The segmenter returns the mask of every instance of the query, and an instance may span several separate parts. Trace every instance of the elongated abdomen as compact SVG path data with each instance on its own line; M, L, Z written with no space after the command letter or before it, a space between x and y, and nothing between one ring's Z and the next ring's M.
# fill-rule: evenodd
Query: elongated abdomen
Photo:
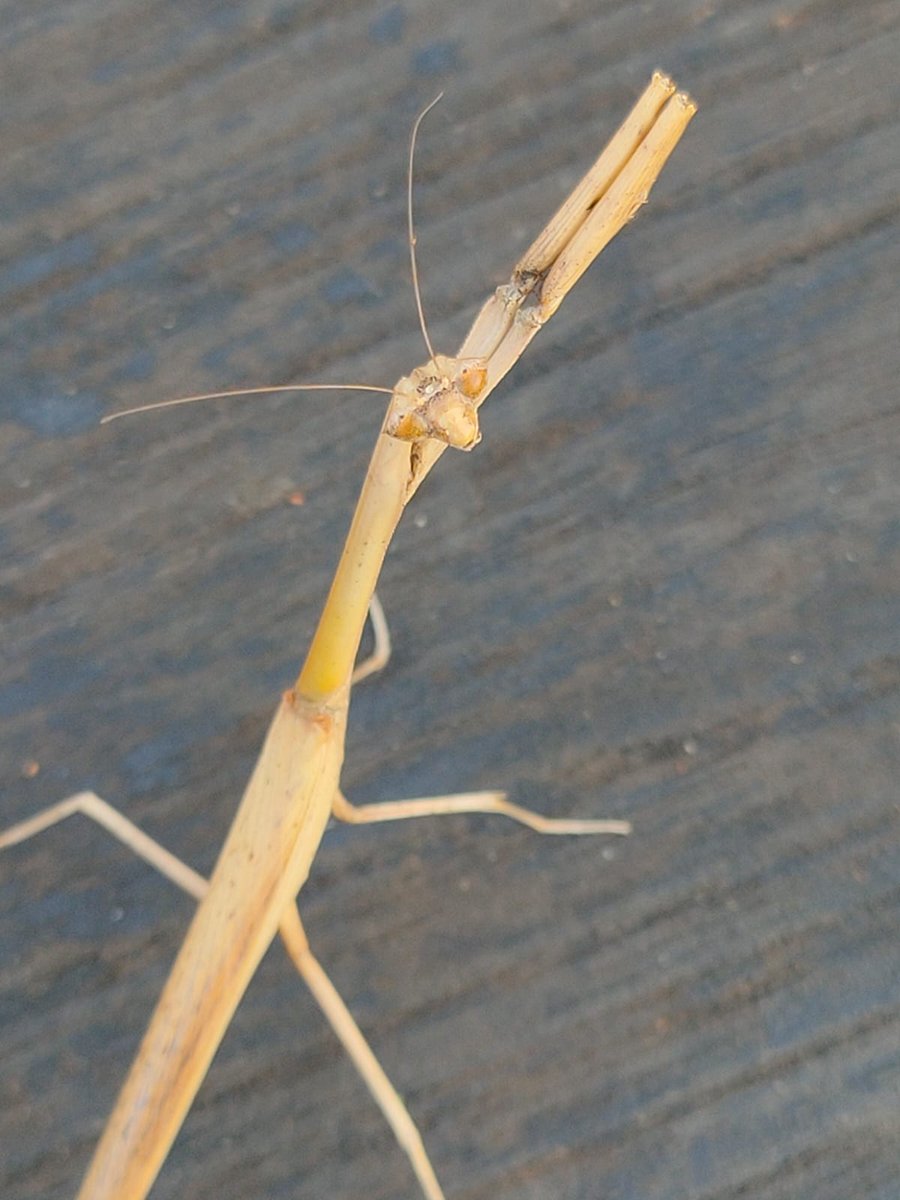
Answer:
M210 881L209 890L199 906L78 1194L78 1200L144 1200L164 1161L252 975L275 934L281 914L303 885L326 824L339 779L346 720L346 698L336 707L311 708L287 693L276 713L262 751Z

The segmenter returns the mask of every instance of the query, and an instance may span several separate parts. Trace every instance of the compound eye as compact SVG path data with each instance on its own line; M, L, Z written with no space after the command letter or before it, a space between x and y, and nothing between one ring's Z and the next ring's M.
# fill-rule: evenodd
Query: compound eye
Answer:
M432 433L431 427L422 413L417 408L393 417L388 421L386 432L391 436L403 441L415 441L428 436Z
M482 363L473 363L463 367L459 373L457 385L462 394L470 399L477 399L483 390L487 380L487 369Z

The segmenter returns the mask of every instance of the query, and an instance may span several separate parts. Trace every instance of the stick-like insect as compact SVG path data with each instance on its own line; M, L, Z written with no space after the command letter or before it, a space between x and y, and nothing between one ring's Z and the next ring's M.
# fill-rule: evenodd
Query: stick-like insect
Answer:
M628 833L627 821L551 820L511 804L502 793L476 793L353 807L339 791L346 721L356 655L368 611L372 611L377 650L386 657L386 633L374 590L388 545L404 508L447 446L470 450L479 440L477 411L603 247L636 213L696 109L691 99L658 72L612 140L516 265L511 276L484 304L455 358L433 352L415 289L429 360L395 385L347 539L307 657L295 685L281 698L258 761L209 882L159 846L98 797L83 792L6 831L0 848L20 842L76 811L92 817L200 901L198 908L78 1194L79 1200L143 1200L151 1188L253 973L277 932L395 1132L428 1200L443 1200L443 1194L412 1119L308 945L295 902L331 815L348 822L370 822L446 813L485 812L503 814L546 834ZM415 284L414 238L410 214L410 244Z

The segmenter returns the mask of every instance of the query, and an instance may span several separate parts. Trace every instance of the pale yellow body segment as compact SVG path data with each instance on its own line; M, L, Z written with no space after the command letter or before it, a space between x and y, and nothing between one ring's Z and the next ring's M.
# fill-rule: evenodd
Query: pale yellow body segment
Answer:
M78 1194L80 1200L137 1200L147 1194L191 1105L244 991L277 931L280 919L305 881L329 816L342 764L349 687L328 706L311 706L289 692L282 699L204 897L200 902L135 1059Z

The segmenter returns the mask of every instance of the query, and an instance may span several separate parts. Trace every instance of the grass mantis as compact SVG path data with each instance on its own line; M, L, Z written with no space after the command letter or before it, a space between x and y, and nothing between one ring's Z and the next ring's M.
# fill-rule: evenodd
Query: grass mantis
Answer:
M350 1055L409 1158L426 1200L444 1199L416 1126L332 984L309 948L295 902L330 817L357 823L448 813L488 812L506 815L544 834L627 833L625 821L553 820L515 806L501 793L474 793L354 807L339 791L351 683L387 658L389 641L374 589L391 538L404 508L447 447L470 450L479 439L477 411L603 247L635 214L694 113L693 101L657 72L613 139L516 265L509 280L486 301L455 358L433 352L415 288L429 360L388 390L391 397L346 541L314 638L295 685L282 696L258 760L209 883L140 831L103 800L87 792L71 797L0 835L0 849L21 842L76 811L95 819L200 902L140 1047L78 1193L79 1200L141 1200L149 1193L248 983L276 933ZM366 618L371 611L378 661L354 666ZM410 245L415 283L414 237L410 215Z

